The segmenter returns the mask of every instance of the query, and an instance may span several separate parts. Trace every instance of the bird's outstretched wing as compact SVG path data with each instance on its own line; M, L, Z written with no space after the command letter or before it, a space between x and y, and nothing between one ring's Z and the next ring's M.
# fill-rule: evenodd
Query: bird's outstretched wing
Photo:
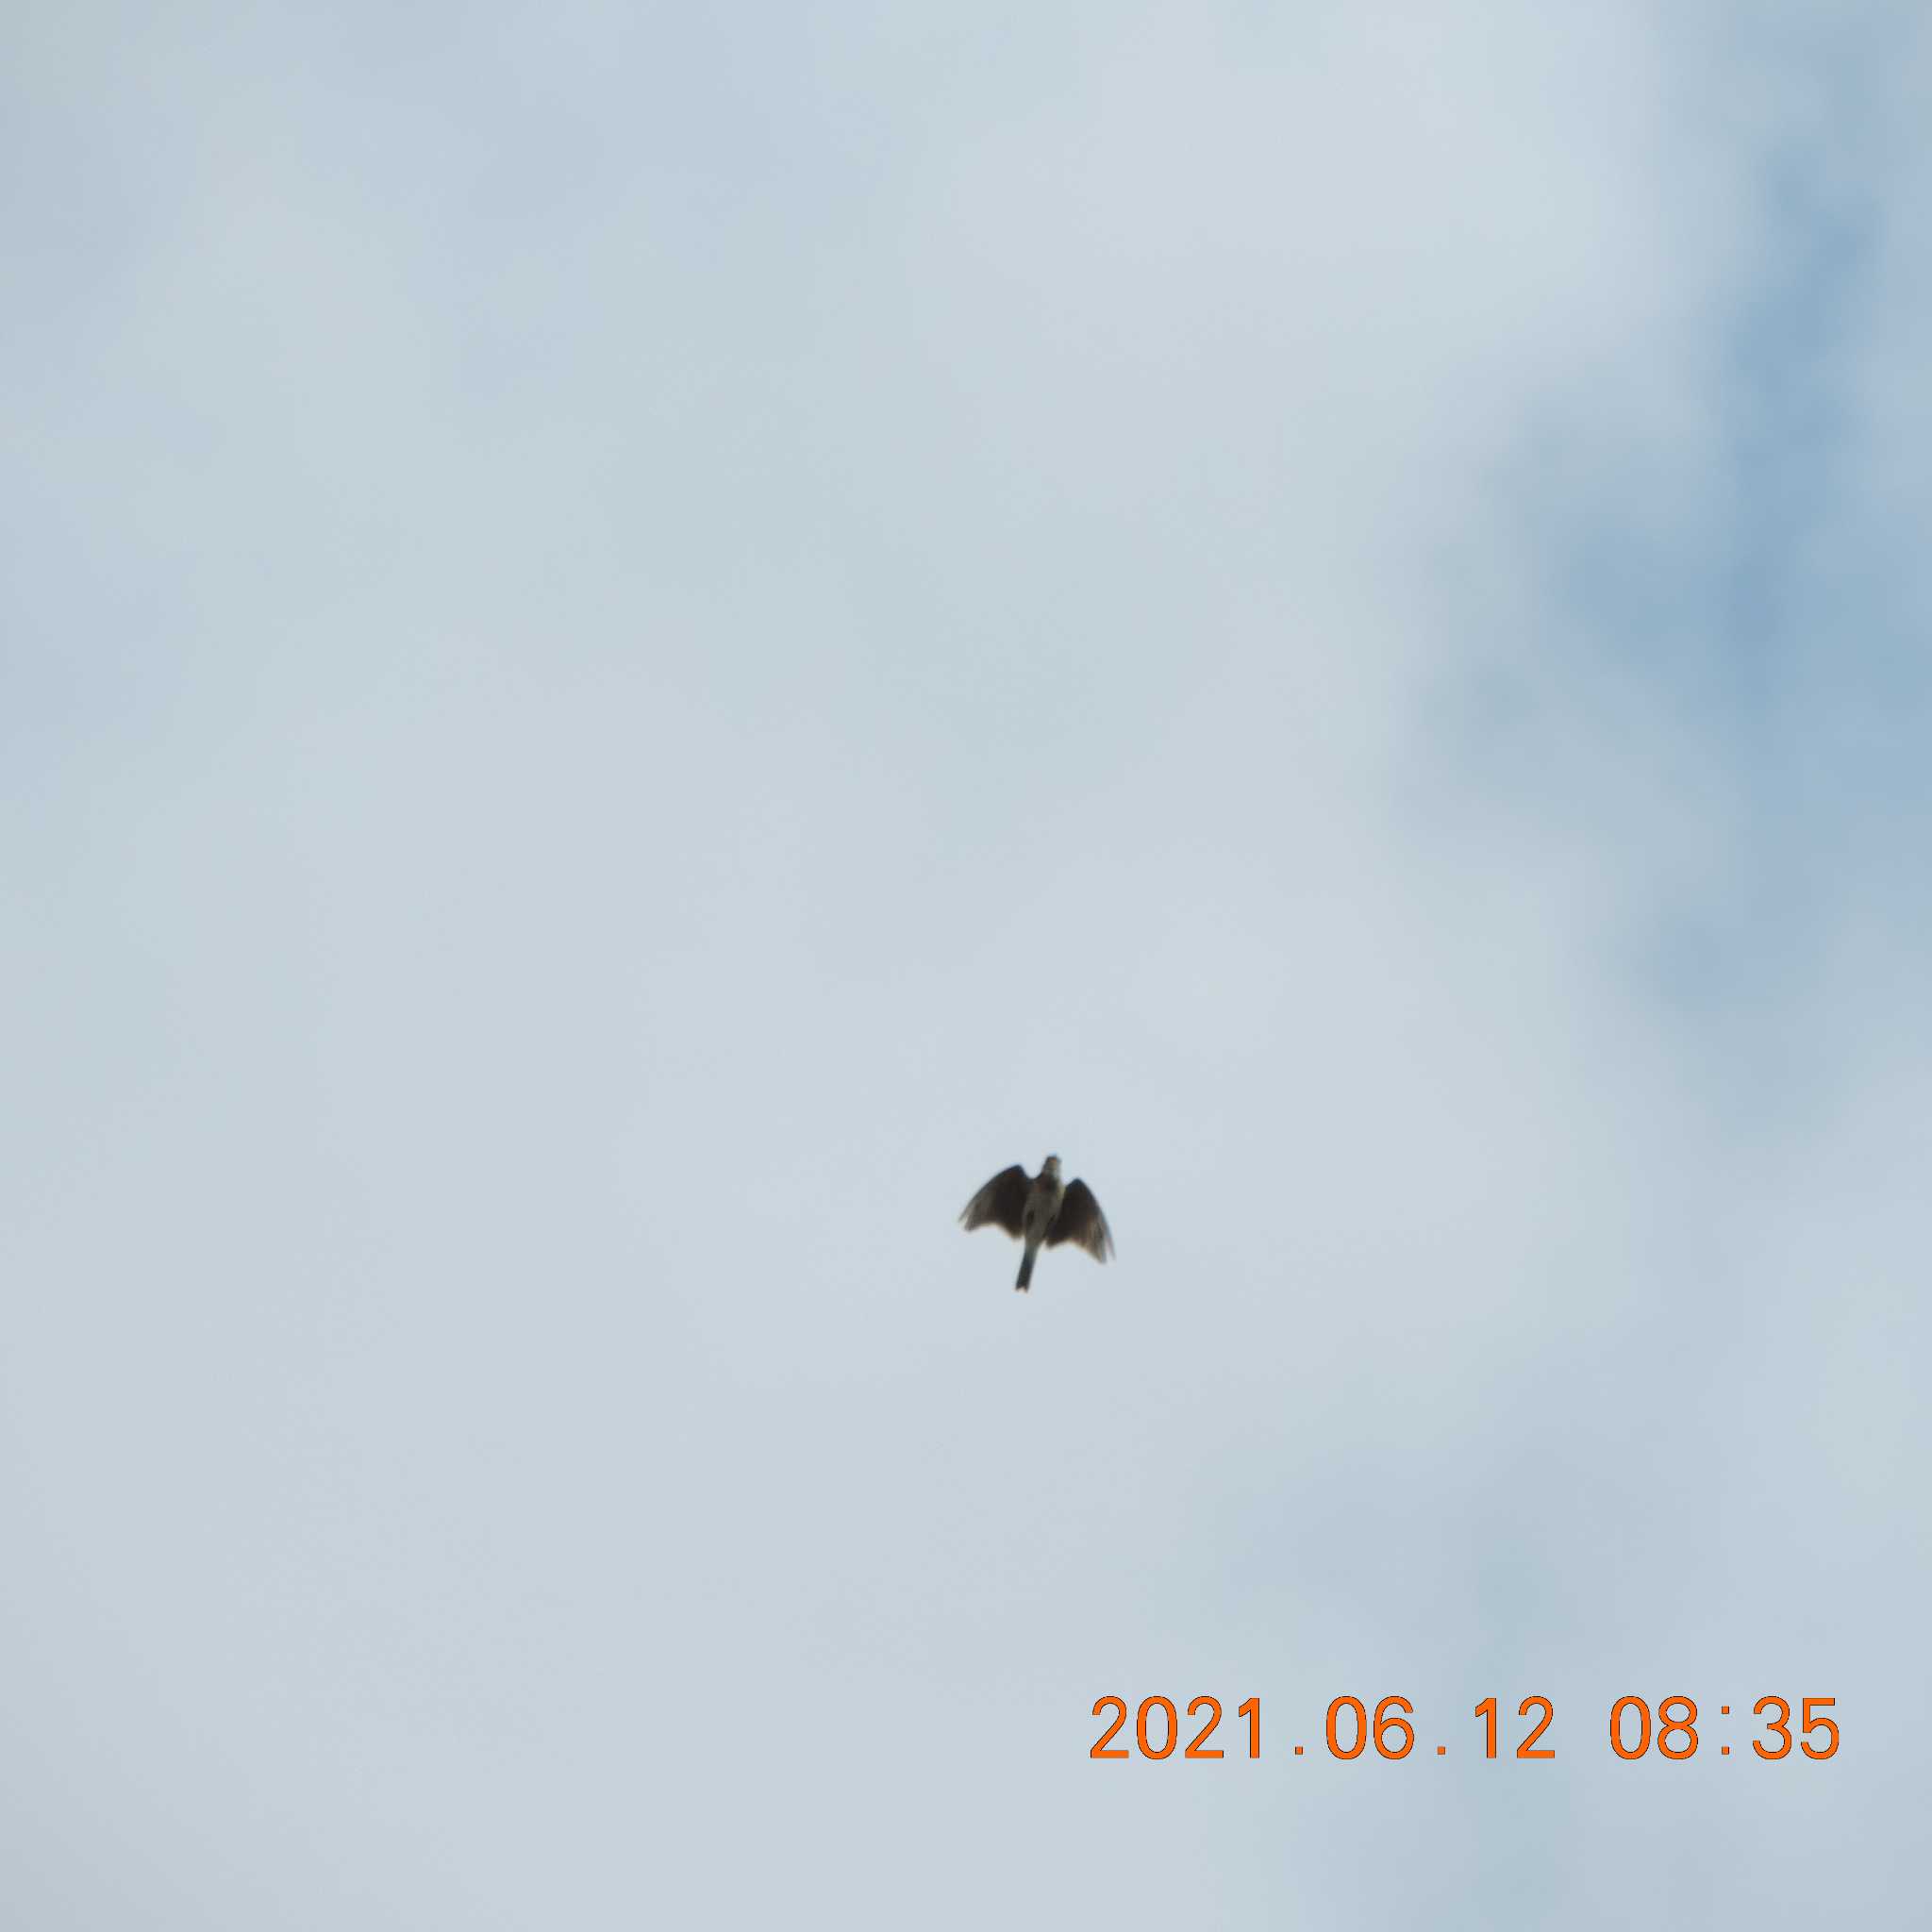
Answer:
M1052 1247L1071 1241L1083 1248L1098 1261L1106 1262L1114 1252L1111 1234L1097 1200L1084 1181L1076 1178L1068 1185L1060 1208L1048 1234L1047 1244Z
M1029 1184L1024 1169L1016 1163L993 1177L971 1199L959 1218L968 1232L986 1224L997 1225L1015 1238L1022 1237L1024 1213Z

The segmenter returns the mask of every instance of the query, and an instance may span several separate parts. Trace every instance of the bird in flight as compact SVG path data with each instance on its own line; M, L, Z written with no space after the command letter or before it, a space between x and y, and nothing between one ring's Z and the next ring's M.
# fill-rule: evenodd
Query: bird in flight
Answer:
M1028 1291L1038 1249L1073 1241L1102 1263L1111 1257L1113 1247L1111 1234L1095 1196L1083 1180L1062 1181L1059 1158L1049 1154L1039 1175L1030 1178L1017 1163L997 1174L976 1192L958 1218L968 1232L989 1224L999 1226L1024 1244L1015 1290Z

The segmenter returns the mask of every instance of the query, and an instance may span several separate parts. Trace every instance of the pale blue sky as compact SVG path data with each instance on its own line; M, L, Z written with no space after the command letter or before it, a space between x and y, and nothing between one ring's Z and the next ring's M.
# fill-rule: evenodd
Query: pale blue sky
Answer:
M0 1900L37 1928L722 1924L1890 1925L1918 1909L1927 1564L1922 1127L1932 1097L1926 771L1932 30L1910 6L1567 9L1483 7L960 8L15 8L4 42L7 437L0 597ZM1022 1300L1010 1245L953 1217L996 1168L1053 1150L1099 1191L1119 1258L1051 1254ZM1267 1712L1263 1762L1092 1764L1094 1698L1211 1694ZM1708 1712L1835 1695L1846 1742L1830 1763L1762 1764ZM1684 1691L1707 1710L1696 1759L1618 1764L1603 1732L1614 1698ZM1409 1696L1424 1748L1402 1764L1328 1759L1321 1713L1338 1693ZM1481 1763L1473 1706L1549 1694L1556 1761Z

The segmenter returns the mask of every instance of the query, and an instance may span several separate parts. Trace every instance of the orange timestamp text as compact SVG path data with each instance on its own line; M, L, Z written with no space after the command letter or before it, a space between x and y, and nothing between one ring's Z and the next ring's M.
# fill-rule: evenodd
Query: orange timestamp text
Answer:
M1224 1716L1222 1701L1205 1693L1185 1705L1186 1724L1175 1700L1158 1694L1142 1699L1132 1716L1131 1745L1124 1736L1129 1722L1129 1703L1118 1694L1102 1696L1092 1704L1092 1717L1112 1719L1089 1750L1095 1760L1149 1759L1224 1759L1230 1745L1216 1741ZM1614 1757L1631 1762L1651 1754L1677 1762L1696 1756L1700 1747L1699 1705L1687 1695L1672 1694L1652 1705L1638 1695L1620 1696L1609 1707L1607 1736ZM1400 1695L1383 1697L1371 1707L1360 1698L1345 1694L1330 1700L1320 1731L1329 1757L1356 1760L1370 1751L1385 1759L1404 1759L1418 1748L1413 1702ZM1841 1742L1833 1696L1802 1697L1795 1741L1790 1700L1768 1693L1749 1707L1756 1733L1747 1741L1757 1758L1777 1761L1798 1753L1815 1761L1835 1757ZM1515 1714L1526 1724L1511 1753L1524 1762L1554 1759L1557 1741L1543 1741L1555 1723L1555 1702L1542 1694L1520 1700ZM1257 1695L1237 1705L1232 1745L1235 1755L1257 1760L1262 1756L1261 1705ZM1492 1760L1499 1756L1499 1705L1493 1694L1475 1704L1473 1715L1482 1721L1480 1756ZM1707 1732L1725 1731L1717 1741L1718 1756L1732 1756L1728 1733L1733 1706L1724 1702L1704 1722ZM1447 1757L1448 1743L1434 1742L1433 1756ZM1292 1756L1304 1757L1307 1747L1299 1741L1291 1747ZM1185 1732L1198 1720L1198 1727L1183 1746Z

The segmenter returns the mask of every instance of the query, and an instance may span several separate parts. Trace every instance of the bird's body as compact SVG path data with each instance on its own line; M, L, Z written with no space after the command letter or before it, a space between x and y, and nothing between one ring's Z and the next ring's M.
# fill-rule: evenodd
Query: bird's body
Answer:
M1086 1249L1097 1260L1105 1262L1112 1254L1112 1237L1095 1198L1083 1180L1063 1181L1058 1156L1046 1156L1040 1175L1031 1177L1017 1164L998 1174L973 1197L959 1218L968 1231L989 1224L997 1225L1023 1242L1024 1251L1015 1289L1028 1291L1039 1248L1071 1241Z

